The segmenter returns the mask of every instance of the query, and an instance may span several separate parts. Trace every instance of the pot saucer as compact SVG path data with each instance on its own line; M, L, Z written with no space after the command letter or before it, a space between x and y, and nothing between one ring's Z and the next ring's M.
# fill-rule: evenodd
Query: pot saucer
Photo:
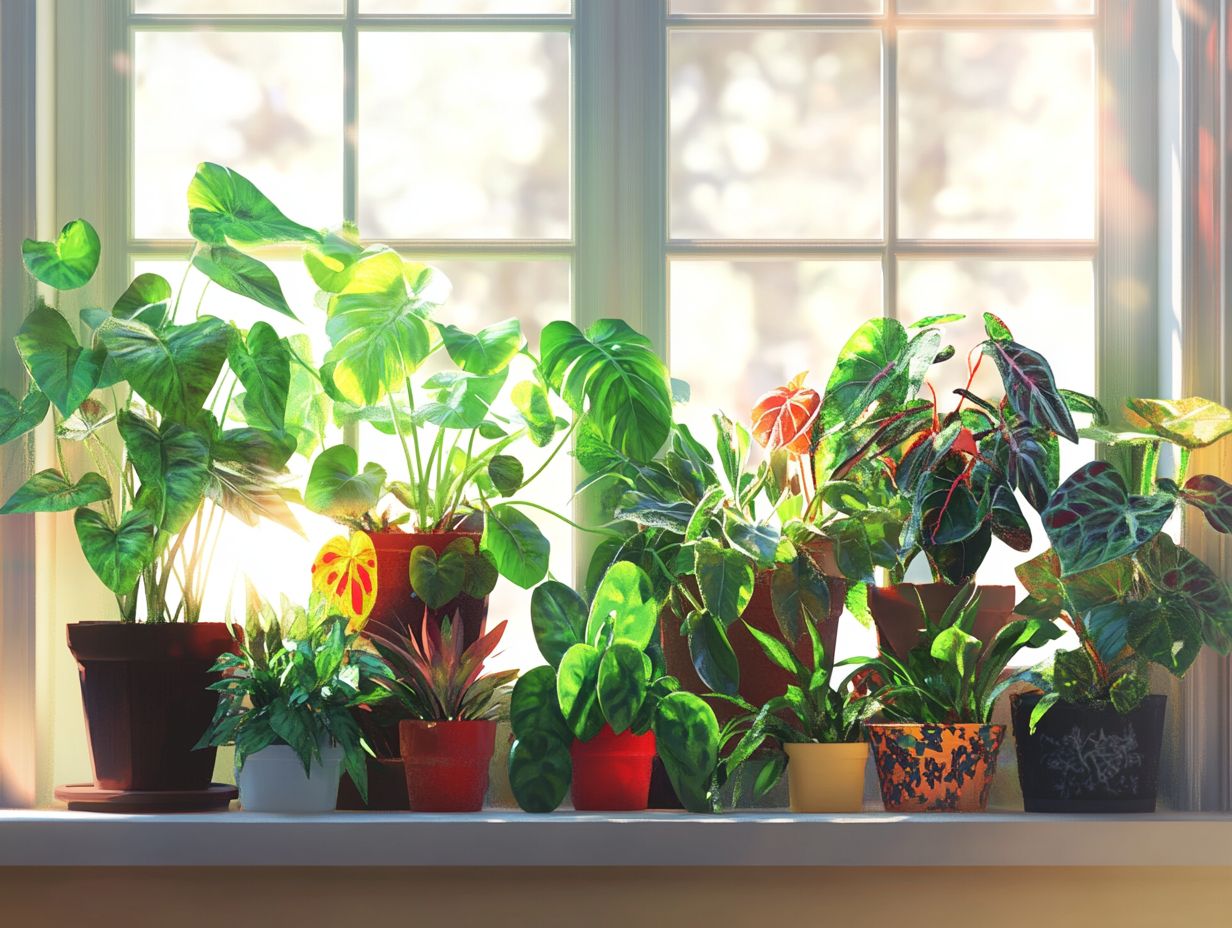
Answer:
M172 813L226 811L231 800L238 798L238 789L233 785L214 783L202 790L113 790L97 788L92 784L76 784L57 787L54 792L55 798L66 803L70 811L109 813Z

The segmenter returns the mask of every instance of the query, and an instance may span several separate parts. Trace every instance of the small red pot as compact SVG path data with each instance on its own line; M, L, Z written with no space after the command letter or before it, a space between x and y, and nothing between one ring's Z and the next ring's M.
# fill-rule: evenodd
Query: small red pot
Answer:
M639 735L626 731L616 735L606 723L595 737L585 742L575 740L571 746L572 772L571 795L574 808L580 811L643 811L647 809L656 740L652 731Z
M399 725L402 759L405 770L408 800L411 811L426 812L476 812L482 809L489 782L489 769L494 750L497 724L494 720L433 722L416 720L402 720Z

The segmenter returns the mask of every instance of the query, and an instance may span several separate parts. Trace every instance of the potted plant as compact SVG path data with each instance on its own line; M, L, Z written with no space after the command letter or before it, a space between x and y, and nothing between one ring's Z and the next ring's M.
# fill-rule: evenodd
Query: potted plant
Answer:
M234 745L240 804L246 812L316 813L334 810L341 770L345 767L362 795L366 795L365 743L349 709L383 698L386 691L377 686L389 672L378 656L358 648L359 635L347 631L347 619L330 612L321 597L313 597L307 610L283 601L280 616L266 603L253 603L251 595L244 636L234 629L236 650L223 652L212 670L224 676L208 688L220 696L214 719L196 747L211 750L223 745Z
M961 589L938 622L933 621L923 600L918 603L923 629L920 641L902 657L886 649L878 658L851 658L846 663L858 665L875 700L881 704L884 721L866 724L885 808L893 812L928 811L984 811L1006 727L991 723L995 702L1017 678L1004 672L1010 662L1022 649L1037 648L1062 634L1049 619L1019 618L1002 627L987 644L972 635L981 594L972 583Z
M1078 470L1059 487L1044 511L1044 525L1053 547L1017 569L1029 596L1017 607L1020 614L1060 620L1078 636L1078 648L1060 652L1029 679L1041 692L1012 697L1013 719L1025 810L1065 812L1149 812L1155 809L1166 697L1150 694L1147 670L1152 663L1181 678L1206 644L1225 655L1232 649L1232 594L1211 568L1162 532L1180 501L1196 508L1218 532L1232 529L1232 486L1215 475L1187 475L1190 452L1232 433L1232 411L1199 397L1175 401L1130 399L1130 431L1115 431L1102 421L1083 432L1103 442L1140 445L1145 452L1135 494L1112 464L1096 461ZM1176 476L1171 479L1158 477L1159 449L1165 441L1181 448Z
M400 753L404 768L409 809L413 811L438 812L468 812L481 810L488 787L490 761L494 752L497 721L508 717L508 689L517 676L516 669L484 674L484 663L498 645L506 627L505 621L464 647L461 624L456 617L443 619L439 626L430 621L423 622L420 631L399 642L373 633L370 640L389 668L388 678L379 681L392 695L404 714L399 723Z
M803 813L862 812L865 774L869 752L861 727L880 707L869 692L852 688L850 677L836 689L831 687L832 667L816 628L810 623L806 625L812 653L807 664L777 639L750 626L748 630L768 657L795 680L781 695L758 707L734 697L721 697L734 702L744 712L726 724L720 734L721 774L724 781L737 780L746 765L755 766L754 791L764 795L776 785L786 767L791 810ZM764 751L768 741L773 748Z
M510 715L515 740L509 756L510 781L519 806L530 812L552 812L571 791L574 808L584 811L635 811L647 808L652 759L657 752L677 793L691 811L709 811L713 805L709 787L717 758L718 725L711 708L696 695L680 691L675 680L665 674L653 642L661 603L654 597L650 577L634 564L621 561L606 571L590 605L566 585L550 580L536 588L532 602L532 621L537 643L548 664L525 673L514 687Z
M79 665L95 786L62 788L58 795L76 806L124 802L125 811L141 811L140 796L153 791L175 791L149 801L149 809L194 808L228 800L229 787L210 788L214 752L192 752L193 743L214 712L216 698L205 689L215 657L231 641L221 623L199 623L218 535L227 515L255 525L262 517L299 530L279 483L296 444L285 415L292 356L288 342L262 321L245 330L190 307L161 275L141 274L108 309L85 309L80 316L89 337L82 343L67 318L41 301L22 324L15 342L33 383L20 403L3 393L4 441L13 440L38 425L51 409L57 465L32 475L0 509L4 513L71 512L84 559L116 599L121 622L80 621L68 625L68 643ZM189 186L189 228L196 241L190 261L208 280L286 316L293 316L272 271L240 248L275 242L311 240L317 233L288 219L247 180L224 167L202 163ZM97 267L101 244L89 222L75 219L54 242L24 242L25 265L36 279L61 293L87 285ZM236 390L265 411L265 422L237 429L227 426Z

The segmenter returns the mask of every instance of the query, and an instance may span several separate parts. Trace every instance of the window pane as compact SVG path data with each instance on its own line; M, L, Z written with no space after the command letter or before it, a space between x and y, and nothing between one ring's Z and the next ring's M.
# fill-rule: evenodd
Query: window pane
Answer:
M756 32L673 32L670 37L670 133L671 233L676 236L709 238L868 238L880 236L882 207L880 62L880 32L836 32L775 30Z
M359 41L359 221L365 235L373 237L567 238L570 234L569 37L558 33L432 33L363 32Z
M343 12L343 0L134 0L134 12L142 13L226 15L243 14L326 14Z
M139 31L135 35L134 188L133 227L138 238L187 237L185 192L198 162L209 160L231 166L249 178L291 217L308 225L336 225L342 216L342 41L338 34L320 33L173 32Z
M1088 14L1094 12L1092 0L898 0L898 11L902 13L965 14L998 13L1029 13Z
M360 13L408 13L431 14L567 14L571 12L571 0L360 0Z
M876 13L882 10L882 0L670 0L670 12L682 14L717 14L746 15L867 13Z
M1093 36L1088 32L941 32L907 31L899 32L900 200L900 233L907 238L1092 238L1095 204L1095 101Z

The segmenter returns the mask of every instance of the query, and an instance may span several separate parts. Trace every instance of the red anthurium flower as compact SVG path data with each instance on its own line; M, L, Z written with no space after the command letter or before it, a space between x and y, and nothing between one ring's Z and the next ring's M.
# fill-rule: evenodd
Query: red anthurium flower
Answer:
M766 393L759 399L752 412L753 434L756 440L769 451L784 449L794 454L806 454L811 451L812 429L821 408L821 398L817 391L802 385L807 372L803 372L786 385Z

